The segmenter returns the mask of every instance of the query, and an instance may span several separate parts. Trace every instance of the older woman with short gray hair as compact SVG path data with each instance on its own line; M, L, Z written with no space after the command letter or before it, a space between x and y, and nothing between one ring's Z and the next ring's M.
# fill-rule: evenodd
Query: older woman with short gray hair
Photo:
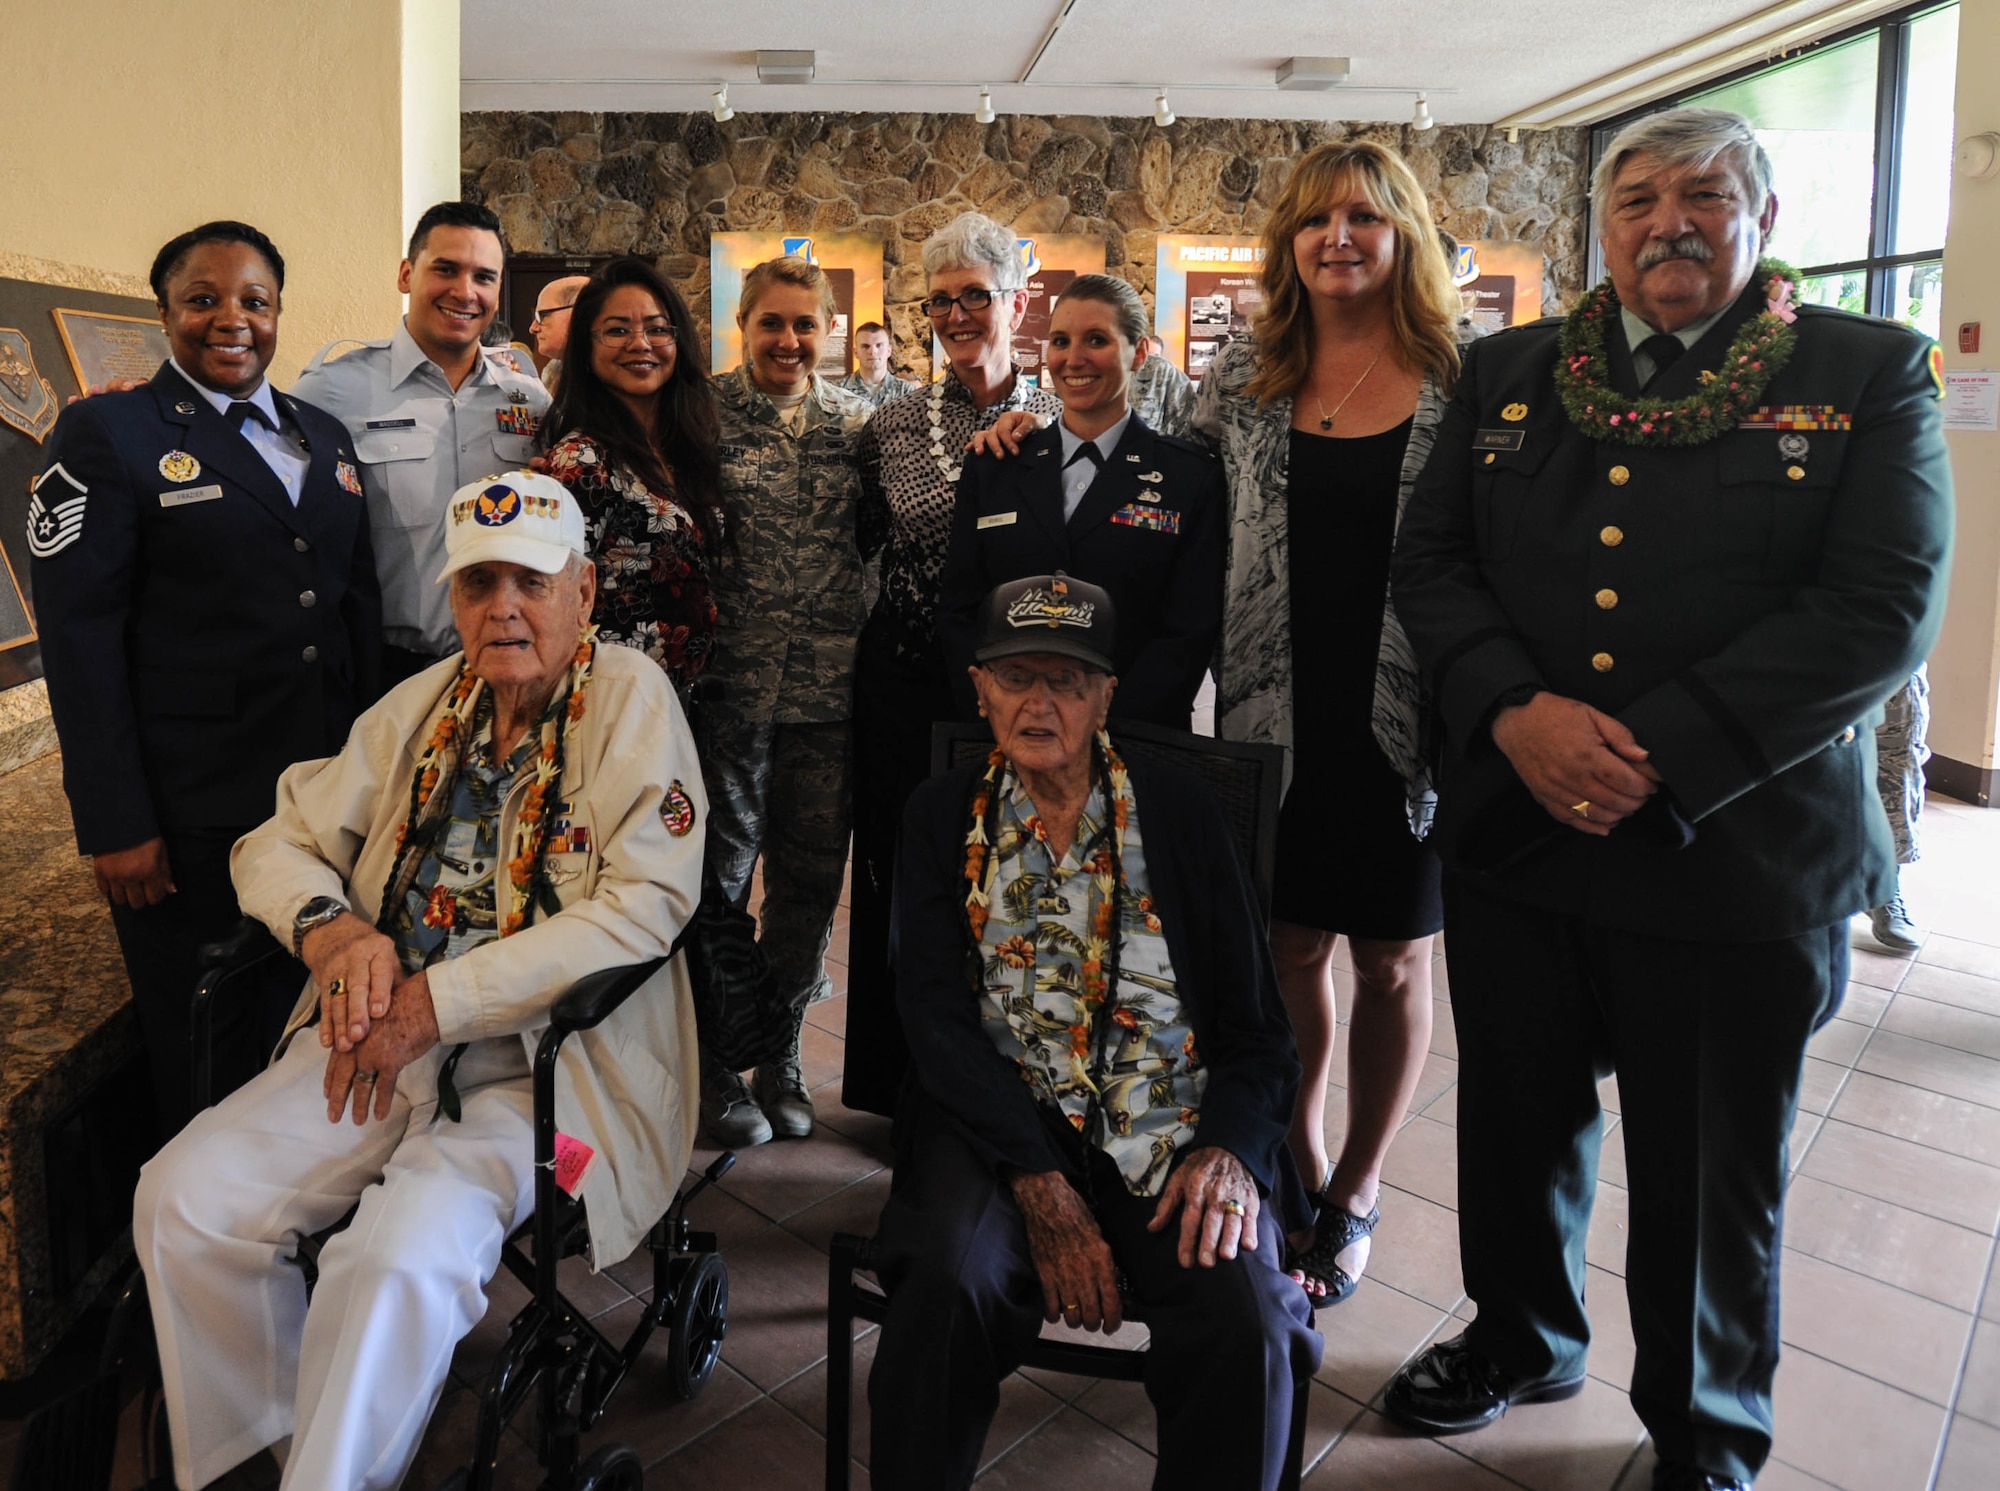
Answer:
M1061 409L1054 395L1027 382L1012 360L1012 336L1026 310L1024 265L1012 230L970 211L940 229L922 247L926 284L922 308L948 362L944 377L878 411L859 441L865 491L861 519L863 553L882 551L880 597L860 641L856 665L854 721L855 825L849 966L850 999L844 1102L868 1111L891 1114L905 1063L887 968L889 886L902 811L911 791L928 775L931 724L956 714L937 631L939 594L967 440L1009 411L1024 410L1051 420Z

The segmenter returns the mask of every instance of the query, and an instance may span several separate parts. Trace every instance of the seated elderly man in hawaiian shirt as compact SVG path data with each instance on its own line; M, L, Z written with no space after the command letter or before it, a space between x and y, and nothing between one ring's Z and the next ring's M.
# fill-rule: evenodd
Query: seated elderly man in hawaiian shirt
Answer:
M584 974L664 956L698 900L705 804L686 721L667 678L643 653L597 642L588 621L595 585L579 507L558 482L518 471L459 490L448 511L446 578L464 651L408 679L360 718L338 757L295 765L280 778L276 815L236 844L231 867L242 906L300 952L312 975L272 1067L190 1124L142 1173L133 1236L149 1284L179 1486L194 1491L261 1449L289 1439L285 1488L395 1488L409 1469L457 1344L481 1317L503 1240L533 1209L531 1057L555 999ZM601 1023L564 1043L556 1079L556 1124L596 1153L581 1182L596 1269L621 1261L665 1209L689 1157L698 1087L692 1007L677 959ZM352 1207L354 1220L324 1246L314 1293L290 1260L301 1236L332 1226Z
M1166 767L1124 763L1104 726L1114 685L1111 600L1099 588L1055 574L1002 584L987 601L972 675L997 744L985 767L946 772L923 786L909 804L895 884L895 990L912 1058L913 1085L899 1108L895 1183L881 1222L879 1271L892 1299L871 1376L872 1484L881 1491L969 1486L1004 1378L1048 1319L1091 1330L1120 1327L1124 1285L1152 1332L1145 1385L1159 1415L1158 1487L1274 1487L1283 1476L1292 1427L1321 1354L1307 1298L1281 1269L1281 1205L1304 1207L1283 1143L1300 1073L1256 906L1226 821L1198 781Z

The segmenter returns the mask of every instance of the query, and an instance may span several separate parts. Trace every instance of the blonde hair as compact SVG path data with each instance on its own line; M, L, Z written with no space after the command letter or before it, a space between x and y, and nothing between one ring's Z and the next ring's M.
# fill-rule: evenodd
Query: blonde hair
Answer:
M1259 277L1265 300L1251 323L1259 351L1259 368L1245 390L1265 403L1294 393L1309 377L1312 347L1312 323L1306 293L1294 263L1293 241L1308 217L1332 203L1360 197L1396 230L1396 261L1389 285L1392 339L1402 359L1449 391L1460 369L1454 330L1462 309L1422 187L1401 157L1377 143L1357 141L1320 145L1298 160L1262 232L1264 258Z
M741 326L760 297L775 284L789 284L815 293L820 301L822 320L829 329L836 313L836 301L831 281L821 269L798 256L787 256L761 262L744 274L736 321Z

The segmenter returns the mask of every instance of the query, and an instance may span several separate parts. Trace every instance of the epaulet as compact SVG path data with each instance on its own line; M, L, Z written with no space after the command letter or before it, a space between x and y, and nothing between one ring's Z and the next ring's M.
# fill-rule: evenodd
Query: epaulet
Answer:
M309 362L303 371L308 372L317 370L324 366L329 356L334 350L344 347L356 347L379 350L388 348L391 344L390 339L370 340L342 338L329 342L319 350Z

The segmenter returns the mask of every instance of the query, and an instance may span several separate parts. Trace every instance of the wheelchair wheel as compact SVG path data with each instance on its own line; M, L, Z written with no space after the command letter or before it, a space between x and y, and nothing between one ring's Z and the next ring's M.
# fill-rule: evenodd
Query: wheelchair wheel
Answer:
M643 1467L639 1456L627 1446L613 1444L599 1447L586 1458L570 1483L570 1491L643 1491Z
M729 1287L726 1266L718 1255L706 1252L688 1260L677 1281L669 1326L668 1391L674 1401L690 1401L701 1392L714 1369L726 1331Z

